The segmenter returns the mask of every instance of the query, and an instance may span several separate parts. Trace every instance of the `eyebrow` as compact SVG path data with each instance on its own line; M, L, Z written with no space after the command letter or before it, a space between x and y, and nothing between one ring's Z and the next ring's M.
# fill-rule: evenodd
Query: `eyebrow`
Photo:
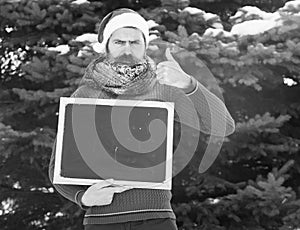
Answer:
M113 39L113 41L126 42L126 41L133 42L140 42L141 40L140 39L132 40L125 40L119 39L115 38L117 39Z

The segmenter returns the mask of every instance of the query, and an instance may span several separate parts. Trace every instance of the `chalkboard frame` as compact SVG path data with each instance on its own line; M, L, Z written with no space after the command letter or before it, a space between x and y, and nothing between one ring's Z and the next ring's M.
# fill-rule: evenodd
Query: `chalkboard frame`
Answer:
M91 105L96 106L107 105L115 107L116 106L120 107L124 106L137 107L150 107L161 108L167 110L166 145L166 161L165 167L164 180L158 183L146 181L115 180L114 179L114 184L123 186L126 185L135 188L162 189L167 190L171 190L172 182L172 167L173 145L174 105L174 102L136 100L114 99L85 98L60 97L58 124L56 146L55 157L54 174L53 183L56 184L83 185L91 185L98 182L102 181L101 179L79 178L75 178L65 177L61 175L62 160L63 150L62 152L64 139L63 138L65 129L65 124L66 106L71 104L78 105Z

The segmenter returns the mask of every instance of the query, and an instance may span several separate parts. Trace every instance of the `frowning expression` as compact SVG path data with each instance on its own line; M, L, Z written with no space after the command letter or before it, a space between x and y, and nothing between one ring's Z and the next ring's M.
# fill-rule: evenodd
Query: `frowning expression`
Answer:
M107 50L108 58L113 61L123 64L136 64L142 62L145 58L145 54L146 50L145 41L143 34L139 29L130 27L125 27L117 30L113 32L108 42Z

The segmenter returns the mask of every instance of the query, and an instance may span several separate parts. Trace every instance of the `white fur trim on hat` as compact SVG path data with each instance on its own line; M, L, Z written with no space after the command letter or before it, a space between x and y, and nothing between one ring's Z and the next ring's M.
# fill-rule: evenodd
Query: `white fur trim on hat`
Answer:
M134 27L138 29L143 33L145 37L146 47L148 46L149 40L149 27L147 22L143 17L136 13L123 13L112 18L106 25L103 32L103 40L101 44L105 45L112 34L112 33L118 29L125 27Z

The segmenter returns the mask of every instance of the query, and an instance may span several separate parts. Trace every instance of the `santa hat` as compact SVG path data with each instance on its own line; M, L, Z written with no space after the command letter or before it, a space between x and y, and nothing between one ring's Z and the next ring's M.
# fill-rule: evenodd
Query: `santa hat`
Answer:
M100 25L98 33L98 41L101 43L102 47L106 47L106 43L107 43L112 33L118 29L125 27L134 27L138 29L144 34L146 46L147 48L149 41L149 27L146 20L140 15L136 12L130 9L126 8L122 8L113 11L104 17L101 22Z

